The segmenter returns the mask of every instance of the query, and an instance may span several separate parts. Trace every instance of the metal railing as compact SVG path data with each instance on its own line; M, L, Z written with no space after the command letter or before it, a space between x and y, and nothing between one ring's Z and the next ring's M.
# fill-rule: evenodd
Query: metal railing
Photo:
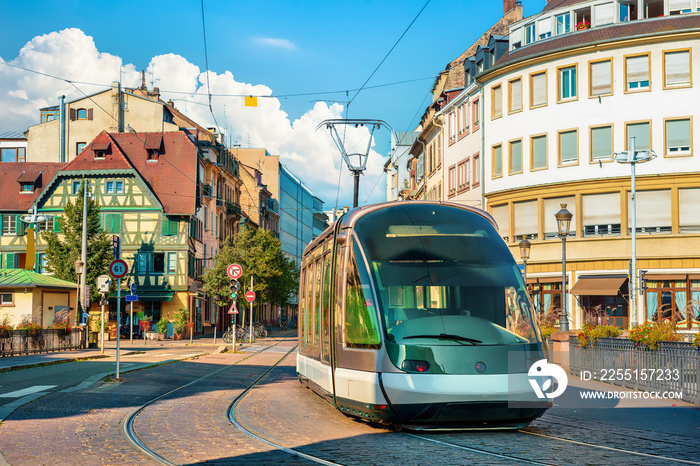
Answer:
M658 349L652 350L643 346L635 346L633 341L623 338L601 338L584 348L580 347L576 336L570 336L569 345L569 368L572 375L581 376L582 371L587 371L592 374L607 375L605 382L618 386L639 391L665 391L682 392L682 400L691 403L700 404L700 349L687 342L660 342Z
M26 330L15 330L0 335L0 356L4 357L11 356L53 352L59 351L76 350L84 347L84 333L74 327L67 336L62 329L41 329L37 334L33 336Z
M213 190L212 185L208 184L204 184L203 187L203 196L206 197L211 198L212 196Z

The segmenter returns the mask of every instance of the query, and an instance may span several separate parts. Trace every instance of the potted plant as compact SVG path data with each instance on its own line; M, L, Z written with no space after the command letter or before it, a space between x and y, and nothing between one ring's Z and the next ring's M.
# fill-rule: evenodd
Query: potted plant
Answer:
M576 29L579 30L584 30L590 28L590 22L586 20L584 20L576 24Z
M157 322L158 334L158 339L160 340L164 340L167 330L167 326L168 322L166 319L162 318Z
M13 332L13 328L10 322L9 316L6 313L0 321L0 339L4 339L12 337Z
M57 330L57 334L61 337L65 337L71 334L71 327L69 323L67 322L53 322L55 323L51 324L50 328L55 329Z
M174 333L173 338L177 340L183 339L183 333L189 317L189 310L185 308L182 308L175 312L174 318L171 321L173 325L173 329Z

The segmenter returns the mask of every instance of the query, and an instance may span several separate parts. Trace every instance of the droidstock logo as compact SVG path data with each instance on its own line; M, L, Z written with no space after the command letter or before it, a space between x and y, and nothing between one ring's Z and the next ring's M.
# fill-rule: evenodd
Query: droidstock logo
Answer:
M549 398L552 399L561 395L565 390L568 384L568 377L565 371L558 365L548 363L546 359L541 359L532 365L528 372L528 377L536 377L536 379L530 378L528 380L539 399ZM553 378L558 385L556 390L550 393L546 393L553 385ZM539 385L542 381L542 386Z

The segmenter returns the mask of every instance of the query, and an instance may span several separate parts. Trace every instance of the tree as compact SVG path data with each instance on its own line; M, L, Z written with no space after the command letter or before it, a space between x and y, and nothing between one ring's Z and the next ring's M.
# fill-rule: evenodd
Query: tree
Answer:
M75 205L69 200L64 209L63 214L60 218L60 230L63 237L59 239L59 235L53 231L46 231L41 234L47 245L46 251L47 269L57 278L75 282L79 282L80 278L75 272L75 261L81 257L82 244L83 204L85 185L84 181L82 182ZM100 220L100 208L97 201L89 197L87 204L87 285L96 283L96 277L107 273L109 264L113 258L111 239L103 229ZM90 286L90 299L94 302L100 300L100 295L97 291L95 286Z
M240 264L244 272L239 280L242 290L248 290L250 282L250 276L254 276L254 290L256 294L256 300L260 302L268 302L274 306L284 305L298 291L298 269L294 261L286 257L282 251L280 242L271 232L262 230L254 230L250 228L244 228L236 237L225 242L223 247L214 258L214 266L206 271L204 277L204 291L215 298L221 304L231 304L229 287L230 279L227 274L228 265L235 263ZM239 305L245 305L244 292L240 292L237 297Z

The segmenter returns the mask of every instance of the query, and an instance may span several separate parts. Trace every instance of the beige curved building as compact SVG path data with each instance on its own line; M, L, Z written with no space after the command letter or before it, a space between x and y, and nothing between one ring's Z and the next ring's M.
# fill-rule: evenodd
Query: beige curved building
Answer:
M699 130L694 117L699 112L700 88L693 78L700 75L700 0L551 0L540 13L510 25L509 50L495 65L476 77L484 90L483 193L485 205L499 223L501 233L518 259L518 242L527 238L532 244L526 275L535 303L541 310L561 306L562 248L554 215L564 202L573 216L566 249L568 292L566 296L573 328L579 328L598 305L607 310L609 323L622 327L654 319L658 311L665 319L675 319L683 330L698 330L700 324L700 161L694 144ZM637 310L630 310L629 282L632 253L631 165L614 162L610 154L629 150L632 137L637 151L654 151L656 159L636 165L636 246L637 269L645 272L645 280L638 282Z

